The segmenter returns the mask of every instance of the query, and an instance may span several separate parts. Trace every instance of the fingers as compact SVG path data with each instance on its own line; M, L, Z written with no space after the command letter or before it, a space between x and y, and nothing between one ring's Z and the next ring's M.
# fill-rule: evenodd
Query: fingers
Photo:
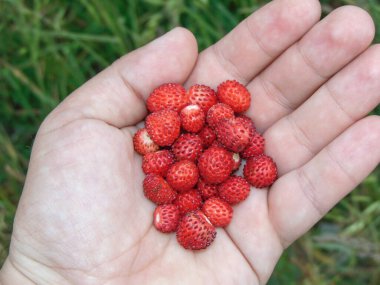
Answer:
M374 24L368 13L357 7L347 6L336 10L316 25L298 42L293 45L260 74L248 86L253 95L251 109L247 112L254 120L259 130L265 130L277 120L293 111L324 82L369 46L374 36Z
M144 100L155 87L166 82L176 82L183 83L193 68L197 57L197 47L196 42L192 34L183 28L176 28L145 46L130 53L121 58L75 91L57 107L44 123L44 130L49 131L75 120L84 118L100 120L119 128L135 124L145 116L146 112Z
M303 234L310 228L341 199L345 196L380 163L380 150L379 146L380 136L380 116L372 116L361 120L352 126L321 151L318 155L305 165L281 177L273 186L269 192L269 215L285 247Z
M262 8L246 19L216 44L210 47L201 53L197 64L187 84L202 83L210 85L214 87L219 83L227 79L233 78L245 84L249 81L288 47L300 38L315 23L319 20L320 14L320 6L319 1L313 0L297 1L299 0L284 0L282 1L273 1Z
M266 148L269 154L274 157L278 165L279 173L283 174L300 166L308 161L326 145L353 123L364 116L378 105L380 101L380 56L380 44L370 48L364 53L338 73L324 85L310 98L295 111L279 121L265 132L267 144Z

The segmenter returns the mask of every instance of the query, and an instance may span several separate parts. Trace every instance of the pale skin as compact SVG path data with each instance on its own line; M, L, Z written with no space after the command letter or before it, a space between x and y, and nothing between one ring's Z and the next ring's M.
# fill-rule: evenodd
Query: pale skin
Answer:
M0 273L1 285L58 284L265 284L285 248L305 233L374 169L380 161L380 117L366 115L380 102L380 45L370 46L374 33L374 26L369 14L356 7L340 7L320 22L320 3L314 0L284 0L272 2L249 17L216 44L198 54L196 40L190 32L181 28L175 29L147 45L126 55L75 91L54 110L41 125L34 144L25 186L17 211L9 256ZM178 245L174 234L165 235L156 231L152 225L153 204L143 196L141 158L133 150L132 135L146 114L144 100L153 88L165 82L179 82L188 87L197 82L213 86L227 79L235 79L246 85L253 95L251 109L246 113L254 120L259 131L264 133L267 143L266 151L278 162L279 178L270 189L252 189L248 199L234 208L234 219L226 229L218 229L216 241L206 250L196 252L185 250Z

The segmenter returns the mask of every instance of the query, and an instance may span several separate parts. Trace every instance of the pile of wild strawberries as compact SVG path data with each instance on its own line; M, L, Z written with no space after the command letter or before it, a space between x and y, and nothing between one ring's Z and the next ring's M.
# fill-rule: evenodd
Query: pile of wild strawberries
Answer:
M217 86L217 92L205 85L195 85L186 90L181 84L169 83L159 86L151 93L146 102L150 114L146 117L145 127L137 131L133 139L135 150L143 156L142 168L146 176L143 182L144 195L157 205L153 215L153 223L156 229L164 233L176 232L177 241L185 248L195 250L207 248L216 237L215 227L226 227L231 221L233 213L232 205L238 204L247 198L250 192L250 185L259 188L269 187L277 178L277 168L272 158L264 154L264 137L256 131L253 121L242 113L248 110L251 102L251 96L245 86L234 80L228 80ZM233 174L241 165L242 159L246 159L243 172L244 178Z

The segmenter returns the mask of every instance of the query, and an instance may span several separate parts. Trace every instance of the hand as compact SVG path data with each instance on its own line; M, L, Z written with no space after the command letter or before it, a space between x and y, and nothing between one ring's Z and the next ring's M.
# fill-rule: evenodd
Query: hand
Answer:
M380 119L376 116L364 117L380 102L380 46L369 47L374 35L374 25L367 13L355 7L341 7L319 22L320 12L319 2L314 0L295 1L285 0L272 2L249 17L217 43L198 55L195 39L187 30L177 28L148 45L126 55L74 92L49 115L40 128L35 141L23 194L17 212L9 256L1 272L0 279L3 284L241 284L265 284L284 249L308 230L330 209L368 175L380 161ZM253 95L251 108L248 112L267 141L267 153L276 159L279 169L279 178L269 191L253 189L248 199L235 208L233 223L224 230L219 228L216 241L205 251L195 252L185 250L178 245L174 234L166 235L157 232L152 225L153 204L143 197L141 159L133 150L132 135L146 114L144 100L152 89L165 82L182 82L188 87L195 83L202 83L214 87L220 82L232 78L246 84Z

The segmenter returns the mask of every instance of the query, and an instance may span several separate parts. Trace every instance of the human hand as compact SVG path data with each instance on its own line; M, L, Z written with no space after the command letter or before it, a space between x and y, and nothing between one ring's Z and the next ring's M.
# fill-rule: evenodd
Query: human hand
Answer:
M318 23L320 12L318 0L286 0L272 2L248 18L216 44L198 55L193 35L183 29L176 29L144 47L126 55L74 92L49 115L42 125L35 140L24 190L17 212L9 256L1 272L0 279L4 285L15 284L264 284L269 278L278 259L285 248L309 229L332 207L366 177L379 162L380 119L376 116L364 117L380 102L380 46L368 47L374 35L373 23L366 13L355 7L340 8ZM218 229L217 240L205 251L196 252L185 250L178 245L173 234L165 235L156 231L152 225L153 204L143 197L141 159L133 150L132 135L146 114L144 100L153 88L165 82L179 82L188 87L197 82L213 86L227 79L236 79L246 85L253 95L251 109L247 112L267 141L266 150L277 162L280 177L269 191L253 189L248 199L234 209L234 219L226 229Z

